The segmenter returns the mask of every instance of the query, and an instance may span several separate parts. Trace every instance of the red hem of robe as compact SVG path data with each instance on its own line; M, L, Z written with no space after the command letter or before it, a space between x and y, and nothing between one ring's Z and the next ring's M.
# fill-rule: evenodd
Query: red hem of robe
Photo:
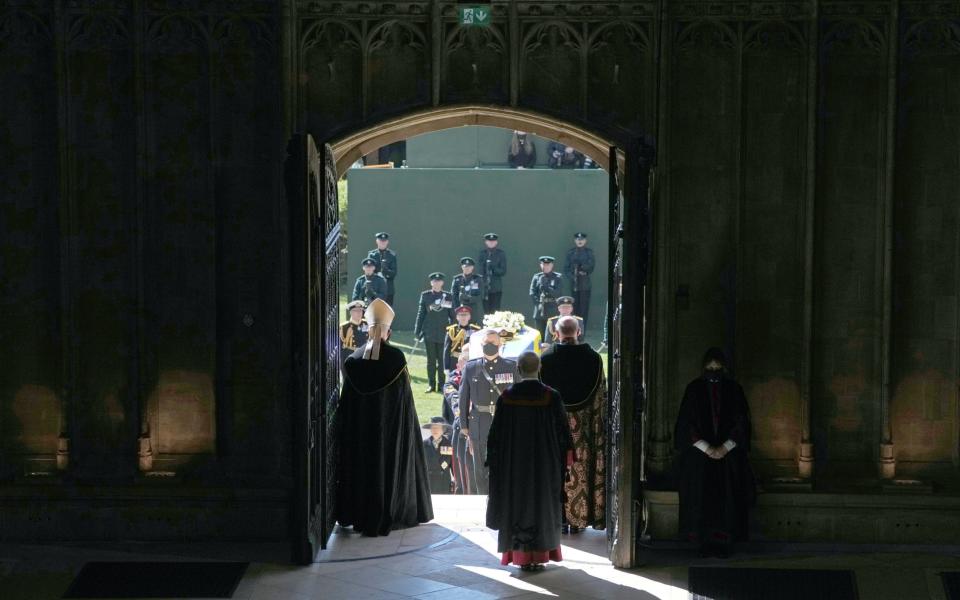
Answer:
M509 551L502 553L501 565L507 565L511 563L520 566L533 563L545 563L551 561L558 562L562 561L561 550L559 546L557 548L546 551L536 551L532 552L516 551Z

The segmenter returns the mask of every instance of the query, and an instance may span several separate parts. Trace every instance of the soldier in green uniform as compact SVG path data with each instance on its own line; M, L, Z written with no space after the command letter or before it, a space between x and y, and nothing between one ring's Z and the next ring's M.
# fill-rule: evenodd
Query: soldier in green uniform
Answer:
M471 334L481 329L475 324L471 323L471 309L467 306L460 306L455 309L456 323L451 325L446 328L443 351L444 361L444 368L448 373L455 369L461 353L467 349Z
M484 313L489 314L500 310L502 294L502 278L507 272L507 261L505 252L499 246L499 239L497 233L488 233L483 236L485 247L480 251L477 261L479 273L487 284L483 301Z
M531 281L529 292L533 305L533 317L541 334L541 340L546 341L546 324L549 318L559 314L556 302L562 291L562 276L554 271L555 258L551 256L541 256L539 259L541 272L535 274Z
M556 324L559 318L566 316L570 316L576 319L579 327L577 337L577 343L584 343L583 320L580 316L574 315L574 298L570 296L562 296L557 299L558 316L550 317L547 322L547 339L542 341L552 344L557 342L559 338L559 332L557 331Z
M419 302L419 307L415 325L415 336L417 340L423 341L426 349L428 382L429 386L427 392L439 392L443 382L444 372L443 361L444 357L443 348L446 335L446 329L454 320L454 307L452 294L442 290L446 275L436 272L429 275L431 289L422 292Z
M378 232L375 237L377 248L372 250L368 254L368 258L374 260L376 265L376 272L382 275L386 282L387 286L387 291L383 298L389 305L393 306L395 289L394 280L397 274L397 257L396 253L388 248L389 244L389 234L385 232Z
M375 299L379 298L385 300L387 292L387 284L383 276L376 272L376 263L372 258L367 258L362 261L362 266L364 274L357 278L353 291L352 300L360 300L364 302L368 305Z
M341 362L366 343L368 339L369 327L363 317L365 306L364 302L360 300L356 300L347 304L347 314L348 320L340 324L339 329L339 335L341 342Z
M485 279L475 272L475 260L469 257L462 257L460 261L462 273L457 275L453 280L451 288L454 304L458 306L467 306L471 309L472 321L478 324L483 324L484 311L482 302L485 292Z
M567 251L564 272L570 283L571 294L574 299L574 313L582 317L584 329L589 316L589 312L591 292L591 275L595 268L595 258L593 250L587 246L587 235L583 232L576 232L574 236L574 247Z

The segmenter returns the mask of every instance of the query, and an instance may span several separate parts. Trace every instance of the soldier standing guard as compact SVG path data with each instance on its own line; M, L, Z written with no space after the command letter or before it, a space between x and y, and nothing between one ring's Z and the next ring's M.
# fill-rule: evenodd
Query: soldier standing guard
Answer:
M557 299L557 304L559 315L549 318L547 322L547 332L549 336L548 340L544 340L551 344L556 343L559 339L559 333L556 326L558 320L565 316L570 316L576 319L579 327L577 337L577 343L584 343L583 323L583 319L579 316L574 315L574 299L569 296L562 296Z
M486 455L487 436L494 416L497 400L506 389L520 380L516 361L500 357L501 339L498 332L488 328L482 332L483 338L482 357L468 361L463 370L459 396L459 400L461 435L467 440L466 467L474 476L469 478L476 482L476 493L483 494L488 493L488 474L483 465Z
M571 292L574 302L573 313L582 317L584 329L589 316L589 312L591 292L591 275L595 268L595 258L593 250L587 247L587 235L583 232L576 232L574 236L574 247L567 251L564 273L570 280Z
M375 299L385 299L387 292L387 284L383 276L375 272L376 264L372 258L367 258L362 261L362 266L364 274L357 278L353 291L352 300L359 300L364 302L368 305Z
M462 257L460 261L462 273L456 276L453 280L451 288L454 304L458 306L468 306L471 310L472 321L482 325L484 313L482 301L485 291L485 279L474 272L475 268L475 260L469 257Z
M467 306L460 306L455 309L456 323L447 327L443 350L444 362L444 369L449 372L456 367L460 354L466 351L471 334L479 330L479 326L471 323L471 309Z
M419 303L419 307L415 325L415 338L425 343L427 362L427 371L429 386L427 392L439 392L442 384L444 375L444 354L443 349L447 327L454 321L453 302L453 295L442 290L445 277L443 273L436 272L429 275L431 289L422 292Z
M484 312L489 314L500 310L502 294L502 278L507 272L507 261L505 252L499 246L498 235L494 233L486 233L484 237L485 248L480 251L477 262L479 266L479 273L487 284L485 290L483 302Z
M558 315L558 311L556 301L562 290L562 276L554 271L554 256L541 256L539 259L541 272L534 275L531 281L529 293L534 306L533 317L540 332L542 340L547 340L546 333L546 324L549 318Z
M377 248L368 252L368 258L374 260L376 267L375 272L381 274L386 281L387 289L383 298L389 305L394 306L394 295L395 291L394 280L397 274L397 257L396 253L388 248L389 244L389 234L385 232L380 232L375 235Z
M340 324L339 330L339 334L341 342L341 362L345 361L356 349L365 345L368 339L369 326L363 318L365 306L364 302L360 300L356 300L347 304L347 312L348 320Z

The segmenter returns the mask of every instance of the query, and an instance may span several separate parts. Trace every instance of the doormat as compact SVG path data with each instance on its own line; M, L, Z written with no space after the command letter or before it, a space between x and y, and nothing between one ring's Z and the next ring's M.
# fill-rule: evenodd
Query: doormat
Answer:
M241 562L89 562L84 565L62 598L231 598L244 574L249 563Z
M701 567L689 567L689 592L692 600L767 600L775 598L779 600L858 600L854 572L846 570L827 570Z
M960 572L940 572L945 594L948 600L960 600Z

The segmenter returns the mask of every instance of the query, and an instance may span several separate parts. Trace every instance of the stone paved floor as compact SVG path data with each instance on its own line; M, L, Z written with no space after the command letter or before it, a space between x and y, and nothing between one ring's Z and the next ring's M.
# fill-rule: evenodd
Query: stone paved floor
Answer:
M564 536L563 563L550 563L543 572L525 573L514 567L502 567L496 549L496 534L481 525L485 498L435 497L436 520L431 524L395 533L385 538L367 538L346 534L338 535L316 564L298 568L267 557L272 550L279 557L285 550L282 546L258 548L265 558L252 563L233 598L252 600L363 599L380 600L404 598L460 600L561 598L570 600L669 599L686 599L687 568L692 564L719 566L802 568L841 568L855 570L861 600L946 600L938 574L944 570L960 570L960 549L952 549L863 553L862 548L852 552L826 547L753 549L724 562L717 559L698 560L681 550L645 551L647 566L629 571L615 570L606 558L606 538L603 532L588 531L574 536ZM59 598L86 560L197 559L196 546L179 553L175 548L129 544L118 550L116 546L50 546L0 545L0 600L39 600ZM209 547L210 557L232 558L229 553L249 554L250 547Z

